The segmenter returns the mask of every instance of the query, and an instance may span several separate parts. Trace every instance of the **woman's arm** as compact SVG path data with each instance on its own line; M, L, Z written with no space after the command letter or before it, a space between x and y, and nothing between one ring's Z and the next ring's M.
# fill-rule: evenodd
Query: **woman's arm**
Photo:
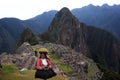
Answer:
M41 62L40 58L39 60L38 58L36 64L36 69L42 69Z
M47 59L49 69L50 68L52 68L52 65L49 59Z

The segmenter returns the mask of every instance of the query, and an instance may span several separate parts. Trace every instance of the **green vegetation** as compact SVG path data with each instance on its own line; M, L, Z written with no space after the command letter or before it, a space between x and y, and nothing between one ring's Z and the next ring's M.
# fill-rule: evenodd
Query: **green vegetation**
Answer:
M72 72L72 68L67 64L63 64L60 59L61 58L56 58L52 55L49 55L50 58L53 63L57 64L58 67L65 73L67 73Z
M3 65L2 71L4 74L8 74L17 72L19 70L12 64L7 64Z
M28 41L31 45L35 45L39 43L39 42L36 37L33 37L28 40Z
M41 34L38 36L42 39L43 43L45 41L49 41L50 40L50 36L48 32L45 32Z
M120 80L120 75L110 70L109 70L98 64L99 67L102 72L104 73L101 79L99 80Z
M57 66L65 73L68 73L72 71L72 69L69 65L65 64L61 64Z
M36 79L34 78L35 72L35 70L31 70L21 71L21 72L12 64L5 64L5 66L4 64L1 72L0 70L0 80L39 80L41 79ZM54 77L48 80L68 80L67 77L60 75L58 75Z
M88 73L87 74L89 78L93 78L96 72L99 71L99 70L95 63L93 63L89 65L88 69Z
M86 66L83 68L87 71L84 72L86 72L88 77L93 80L99 80L97 76L96 77L96 72L100 72L100 70L97 65L97 64L93 62L94 61L84 56L82 57L83 61L87 62L86 63Z

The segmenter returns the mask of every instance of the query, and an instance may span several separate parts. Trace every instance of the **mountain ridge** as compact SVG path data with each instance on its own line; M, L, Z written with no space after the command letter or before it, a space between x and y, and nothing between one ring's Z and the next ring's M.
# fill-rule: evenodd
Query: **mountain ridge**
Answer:
M30 19L26 20L22 20L14 18L6 18L0 19L0 26L4 27L2 28L6 27L8 32L9 32L10 35L7 36L12 36L13 40L15 40L14 46L15 44L16 46L16 43L20 37L21 32L26 28L30 28L35 35L41 34L42 33L48 29L48 27L50 24L53 18L57 12L58 11L53 10L46 12ZM84 8L87 8L91 7L99 9L100 10L94 11L93 12L99 13L102 7L106 9L110 8L108 9L110 10L106 10L104 11L109 11L111 14L111 10L115 10L115 11L112 11L112 15L115 15L115 16L113 16L109 17L113 19L98 20L100 19L98 18L97 17L98 16L101 14L97 15L95 15L96 17L93 17L91 15L89 16L88 12L86 12L88 14L85 14L85 12L83 11L82 12L80 11L76 12L80 15L78 17L75 14L76 11L74 10L72 10L72 12L79 20L79 21L87 24L88 25L98 26L96 27L104 29L110 32L119 39L120 35L119 30L120 30L118 26L120 25L119 22L119 17L117 17L116 18L116 14L113 12L117 11L118 12L116 12L118 15L119 10L118 11L116 10L118 9L120 9L120 6L119 8L120 5L117 5L110 6L106 4L105 4L101 6L99 6L89 5L82 8L79 8L83 10ZM14 19L10 21L9 20L9 24L7 19ZM103 17L101 16L100 18L104 19L104 15ZM92 11L92 9L87 9L90 11ZM105 26L103 27L99 26L101 25ZM16 24L21 24L17 26L16 25ZM7 51L8 50L5 50L1 52ZM4 25L3 23L4 20ZM85 16L82 16L83 15ZM93 18L90 18L91 17ZM9 25L6 25L7 24ZM19 31L20 30L22 31Z
M75 9L72 10L72 13L81 21L89 25L99 27L97 28L101 28L113 33L119 40L120 35L119 30L118 32L120 24L119 25L120 15L119 9L120 11L120 5L116 5L110 6L106 4L105 4L101 6L99 6L89 5L81 8Z

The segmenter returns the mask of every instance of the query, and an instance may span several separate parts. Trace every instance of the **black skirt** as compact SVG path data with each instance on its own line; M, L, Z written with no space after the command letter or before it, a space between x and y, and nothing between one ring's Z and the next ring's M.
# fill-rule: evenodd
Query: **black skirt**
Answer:
M40 70L36 70L35 74L35 78L47 79L52 77L56 75L57 74L53 71L54 70L50 68L46 70L44 69Z

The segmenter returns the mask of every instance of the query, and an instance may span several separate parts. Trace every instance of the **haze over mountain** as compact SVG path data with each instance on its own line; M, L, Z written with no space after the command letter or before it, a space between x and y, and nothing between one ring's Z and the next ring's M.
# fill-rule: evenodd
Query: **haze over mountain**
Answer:
M1 19L0 22L0 43L1 41L0 46L0 53L3 52L10 52L14 50L16 46L16 44L22 31L25 29L25 25L23 25L21 20L14 18L3 18L5 19Z
M80 22L83 22L87 24L88 25L92 25L99 28L102 28L111 32L116 36L119 38L120 38L120 34L119 29L120 31L120 22L119 24L120 18L120 5L108 6L110 5L105 4L102 6L96 6L90 5L80 8L72 10L72 13L78 18ZM8 39L8 36L11 36L11 38L7 40L8 43L5 42L1 42L2 44L1 43L1 48L2 48L0 52L11 51L7 49L6 48L5 43L7 44L9 43L10 44L9 41L13 42L13 44L13 45L9 45L9 46L13 46L11 48L14 46L15 47L16 43L20 36L20 35L25 28L30 28L34 34L38 35L38 34L43 32L47 30L48 28L48 27L53 19L53 18L57 12L58 11L53 10L52 11L46 12L33 18L23 21L15 18L4 18L0 20L0 24L1 28L6 28L4 29L8 31L4 31L3 29L3 32L9 32L8 33L7 37ZM2 36L1 41L5 41ZM3 34L0 35L1 37ZM2 49L4 48L5 50ZM6 34L7 34L7 33L4 33ZM12 49L13 50L15 48Z
M74 9L71 11L73 15L74 15L78 18L80 22L83 22L87 24L88 25L94 26L100 28L104 29L113 33L116 37L120 39L120 31L119 33L120 27L120 5L116 5L110 6L106 4L105 4L101 6L95 6L91 4L90 5L80 8ZM36 19L32 18L33 19L40 22L40 21L43 23L45 23L41 21L45 21L47 22L41 26L43 26L45 27L44 29L45 31L48 27L55 14L57 11L50 11L45 13L44 13L35 17L35 18ZM43 16L45 17L44 20L43 20ZM52 12L52 14L50 13Z

